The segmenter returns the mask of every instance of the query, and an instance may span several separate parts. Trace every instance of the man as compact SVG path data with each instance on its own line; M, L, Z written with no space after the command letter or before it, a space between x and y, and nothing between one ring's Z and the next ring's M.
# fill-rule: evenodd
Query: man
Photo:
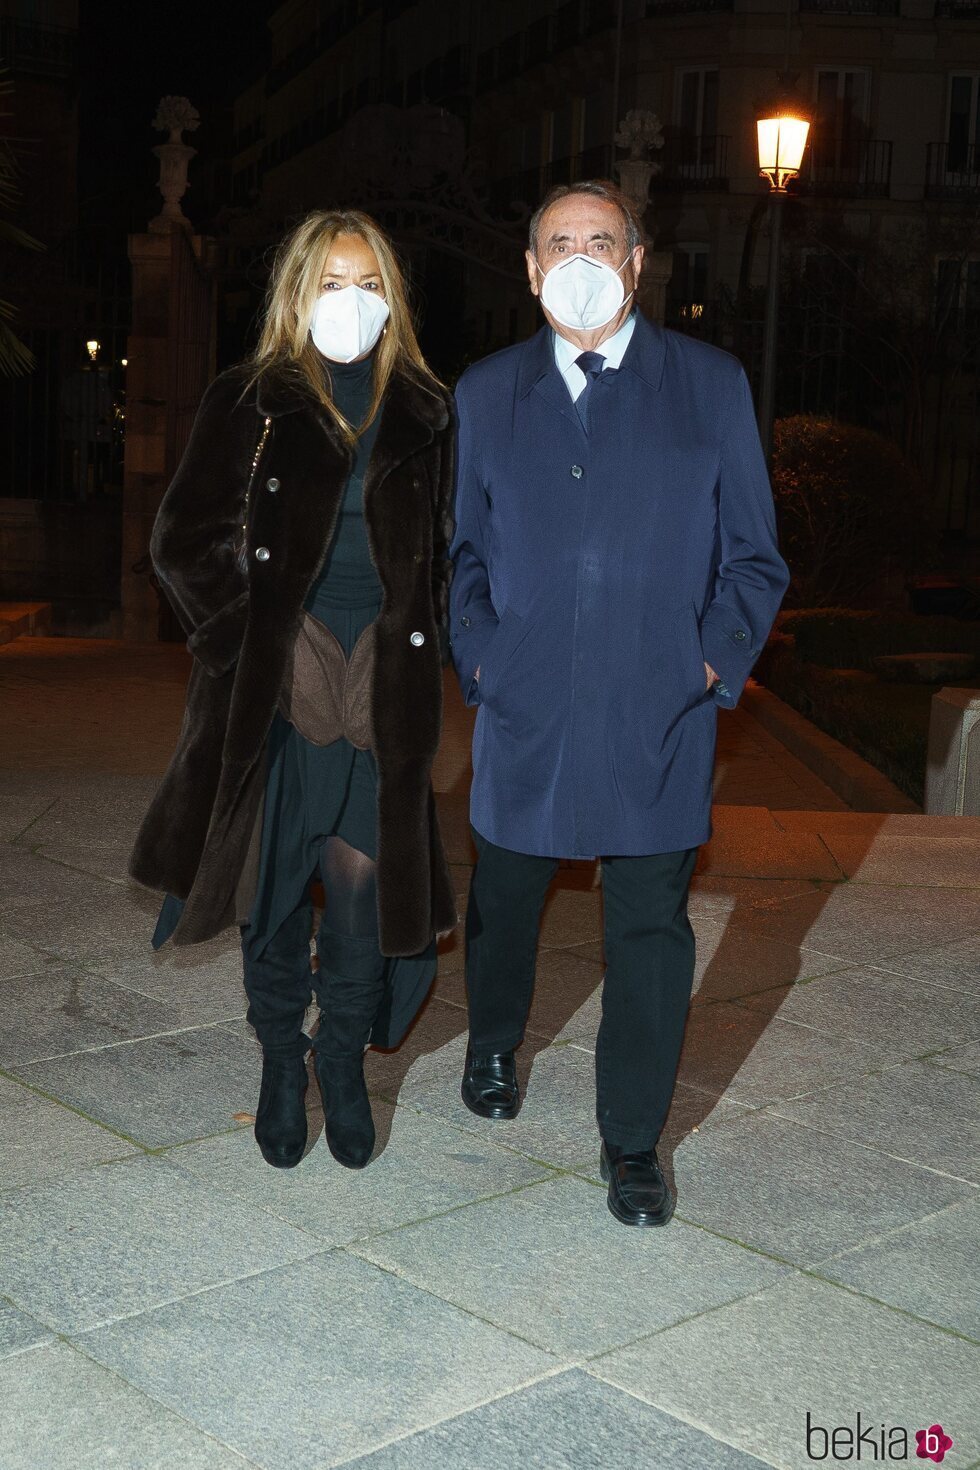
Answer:
M461 1094L470 1110L489 1118L512 1118L520 1106L514 1061L530 1005L541 910L560 858L602 858L606 971L596 1052L597 1117L609 1208L624 1225L662 1226L674 1209L655 1148L670 1103L693 980L695 943L687 915L687 892L699 845L708 839L717 706L733 707L769 632L789 578L776 546L772 499L748 383L739 362L723 351L659 327L633 309L643 257L642 227L627 199L609 183L594 181L553 189L531 221L527 276L548 323L533 338L471 366L458 383L459 451L450 630L455 663L467 703L479 705L474 736L471 823L478 853L466 921L470 1040Z

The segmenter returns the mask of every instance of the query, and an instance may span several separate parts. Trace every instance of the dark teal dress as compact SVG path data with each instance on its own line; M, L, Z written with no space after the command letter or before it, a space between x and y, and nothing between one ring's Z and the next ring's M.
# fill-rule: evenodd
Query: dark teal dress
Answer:
M325 839L334 834L376 861L378 771L372 751L357 749L344 737L322 747L309 742L277 711L269 735L257 888L246 927L250 955L258 960L285 920L305 901ZM320 570L304 604L305 610L331 630L348 657L360 633L379 615L383 590L371 556L363 510L363 481L377 434L379 414L358 442L354 463L343 493L334 534ZM385 1024L393 1045L410 1022L436 974L436 940L419 955L388 960ZM333 398L349 423L360 424L367 415L373 391L373 357L357 363L329 365ZM164 903L152 942L156 949L170 937L180 917L182 903L169 895Z

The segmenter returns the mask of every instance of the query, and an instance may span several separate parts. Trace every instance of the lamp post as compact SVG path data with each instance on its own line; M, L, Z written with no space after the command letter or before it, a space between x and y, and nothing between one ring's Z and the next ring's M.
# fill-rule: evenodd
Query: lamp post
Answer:
M777 343L779 260L783 201L786 196L786 181L799 173L810 125L806 110L790 99L781 98L775 105L762 111L757 120L759 172L770 183L770 248L768 270L762 377L759 405L759 430L768 464L771 456L774 409L774 392Z

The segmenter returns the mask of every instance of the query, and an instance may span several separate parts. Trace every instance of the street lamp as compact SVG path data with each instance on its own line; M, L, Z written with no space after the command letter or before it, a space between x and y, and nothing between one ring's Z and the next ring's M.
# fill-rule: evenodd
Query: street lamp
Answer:
M799 173L810 125L808 111L796 100L784 92L772 106L762 110L757 120L759 172L770 183L770 240L762 376L759 407L759 427L767 462L771 456L773 426L778 306L779 258L783 200L786 196L786 182Z
M90 361L95 363L97 359L101 344L98 340L93 338L86 341L86 348Z

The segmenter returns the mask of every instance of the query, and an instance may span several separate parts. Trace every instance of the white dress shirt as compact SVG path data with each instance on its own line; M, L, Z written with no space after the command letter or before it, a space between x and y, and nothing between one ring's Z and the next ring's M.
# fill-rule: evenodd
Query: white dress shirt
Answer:
M584 350L555 332L554 337L555 360L574 402L586 386L586 376L575 362ZM618 369L632 336L635 324L635 313L631 312L628 318L613 336L603 342L595 350L605 359L604 369Z

